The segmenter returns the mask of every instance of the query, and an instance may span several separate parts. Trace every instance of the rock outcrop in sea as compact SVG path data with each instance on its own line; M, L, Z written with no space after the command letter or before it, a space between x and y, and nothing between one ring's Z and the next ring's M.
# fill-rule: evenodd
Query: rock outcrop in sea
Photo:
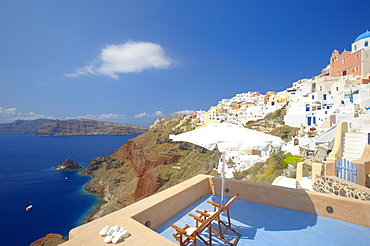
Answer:
M58 166L54 167L54 170L66 171L70 171L75 170L82 168L82 166L81 166L77 163L76 163L70 159L67 158L66 160L61 162Z

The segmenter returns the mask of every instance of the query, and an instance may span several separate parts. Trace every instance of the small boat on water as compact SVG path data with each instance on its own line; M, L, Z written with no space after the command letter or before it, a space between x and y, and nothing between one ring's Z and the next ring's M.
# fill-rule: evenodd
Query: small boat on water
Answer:
M32 204L27 207L26 208L25 210L28 211L34 206Z

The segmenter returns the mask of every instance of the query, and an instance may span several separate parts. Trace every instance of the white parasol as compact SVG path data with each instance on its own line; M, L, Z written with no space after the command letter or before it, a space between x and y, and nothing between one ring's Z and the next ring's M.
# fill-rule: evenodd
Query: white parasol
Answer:
M222 183L221 201L223 202L224 185L225 179L224 175L225 157L225 151L238 150L257 149L265 151L269 150L269 147L279 148L286 144L281 138L260 132L228 123L221 123L219 124L215 124L177 135L171 135L168 137L174 141L182 141L192 143L200 146L209 150L213 150L216 145L223 154Z

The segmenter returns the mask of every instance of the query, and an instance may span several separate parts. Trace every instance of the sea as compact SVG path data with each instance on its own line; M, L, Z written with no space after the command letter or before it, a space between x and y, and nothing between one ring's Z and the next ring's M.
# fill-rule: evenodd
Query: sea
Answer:
M100 135L78 136L36 136L28 134L0 134L0 245L10 246L14 245L19 246L28 245L49 233L57 233L67 237L69 230L82 224L85 218L100 201L98 197L84 191L84 187L91 177L84 175L78 174L78 170L74 171L57 171L52 168L68 158L84 167L88 165L91 160L99 156L108 156L129 140L139 135ZM28 211L24 210L30 205L34 206Z

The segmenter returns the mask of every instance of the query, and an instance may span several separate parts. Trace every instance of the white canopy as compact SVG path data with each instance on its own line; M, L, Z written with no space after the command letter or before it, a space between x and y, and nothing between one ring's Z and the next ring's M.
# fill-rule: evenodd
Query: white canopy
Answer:
M168 137L174 141L183 141L192 143L213 151L216 145L221 152L232 150L242 150L251 149L268 150L270 145L276 148L280 148L281 146L287 144L281 138L260 132L246 128L226 123L219 124L215 124L177 135L171 135Z
M239 126L226 123L221 123L219 124L209 125L205 127L177 135L171 135L168 137L174 141L184 141L198 145L209 150L213 150L216 145L221 152L225 153L226 151L237 150L257 149L267 151L271 145L275 148L279 148L286 144L281 138ZM225 154L223 154L223 161L221 203L223 202L225 179L224 174L225 158Z

